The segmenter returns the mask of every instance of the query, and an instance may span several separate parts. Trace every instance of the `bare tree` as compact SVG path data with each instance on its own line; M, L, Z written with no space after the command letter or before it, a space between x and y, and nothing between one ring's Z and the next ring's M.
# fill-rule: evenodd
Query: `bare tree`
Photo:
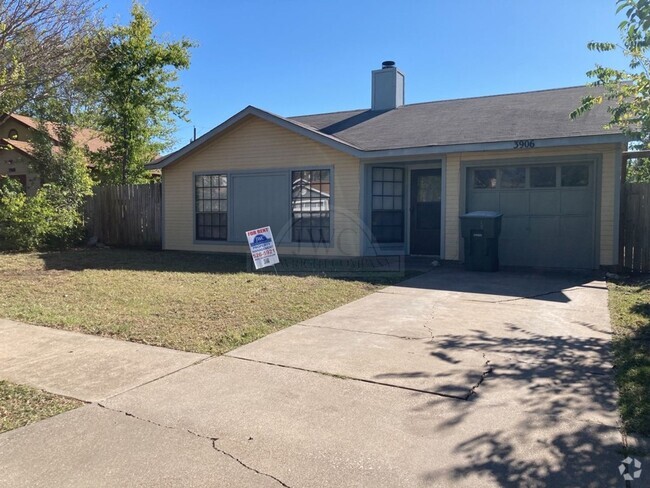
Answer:
M69 84L91 64L96 51L100 22L94 17L96 0L0 0L0 113L11 112L44 99L66 92Z

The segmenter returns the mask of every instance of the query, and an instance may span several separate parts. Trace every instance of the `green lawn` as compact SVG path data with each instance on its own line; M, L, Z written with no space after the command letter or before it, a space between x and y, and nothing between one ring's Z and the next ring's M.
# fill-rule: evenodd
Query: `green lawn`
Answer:
M609 303L614 332L613 341L616 369L616 380L619 391L619 406L626 431L650 436L650 277L641 278L609 282Z
M0 380L0 433L8 431L64 412L78 407L84 403L77 400L62 397L29 387L15 384Z
M216 355L374 292L387 283L382 281L333 279L323 276L276 275L271 272L248 272L244 256L107 249L91 249L52 253L0 254L0 316L25 322L189 351Z

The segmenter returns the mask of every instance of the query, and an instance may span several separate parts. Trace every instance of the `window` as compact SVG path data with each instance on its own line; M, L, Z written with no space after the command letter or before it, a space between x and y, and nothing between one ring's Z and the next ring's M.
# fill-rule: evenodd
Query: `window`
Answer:
M214 175L203 175L195 176L196 227L196 240L227 240L227 234L228 180L226 175L218 174Z
M577 187L588 186L589 182L589 170L587 165L574 165L570 166L563 166L561 169L561 185L564 187Z
M492 189L496 188L497 177L497 173L496 169L478 169L474 171L474 180L473 187L476 189Z
M10 129L8 133L8 138L12 140L17 140L18 138L18 133L16 129Z
M530 184L531 188L550 188L556 186L556 166L543 166L541 167L532 167L530 170Z
M404 171L400 168L373 168L372 173L372 233L377 243L401 243L404 239L404 212L403 208L404 196Z
M308 170L304 171L292 171L292 242L326 243L330 241L330 170Z
M501 179L500 184L501 188L505 189L509 189L524 188L526 183L526 169L522 167L515 167L511 168L505 168L501 170Z

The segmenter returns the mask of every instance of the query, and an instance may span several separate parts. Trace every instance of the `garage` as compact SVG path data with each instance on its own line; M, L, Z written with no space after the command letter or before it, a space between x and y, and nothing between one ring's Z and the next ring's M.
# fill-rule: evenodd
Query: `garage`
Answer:
M577 161L573 162L534 164L514 164L473 167L467 169L467 192L466 211L492 210L501 212L503 216L499 252L500 264L504 266L526 266L552 268L591 269L597 267L595 238L596 180L594 162Z

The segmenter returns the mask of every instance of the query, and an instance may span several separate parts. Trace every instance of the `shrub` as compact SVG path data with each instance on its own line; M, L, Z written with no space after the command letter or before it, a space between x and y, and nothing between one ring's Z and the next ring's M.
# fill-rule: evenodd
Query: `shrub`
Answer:
M69 191L57 185L47 184L40 188L33 197L28 197L18 182L8 178L3 178L0 182L0 246L5 249L18 250L28 250L62 248L72 245L79 241L83 236L82 219L77 207L69 205Z

